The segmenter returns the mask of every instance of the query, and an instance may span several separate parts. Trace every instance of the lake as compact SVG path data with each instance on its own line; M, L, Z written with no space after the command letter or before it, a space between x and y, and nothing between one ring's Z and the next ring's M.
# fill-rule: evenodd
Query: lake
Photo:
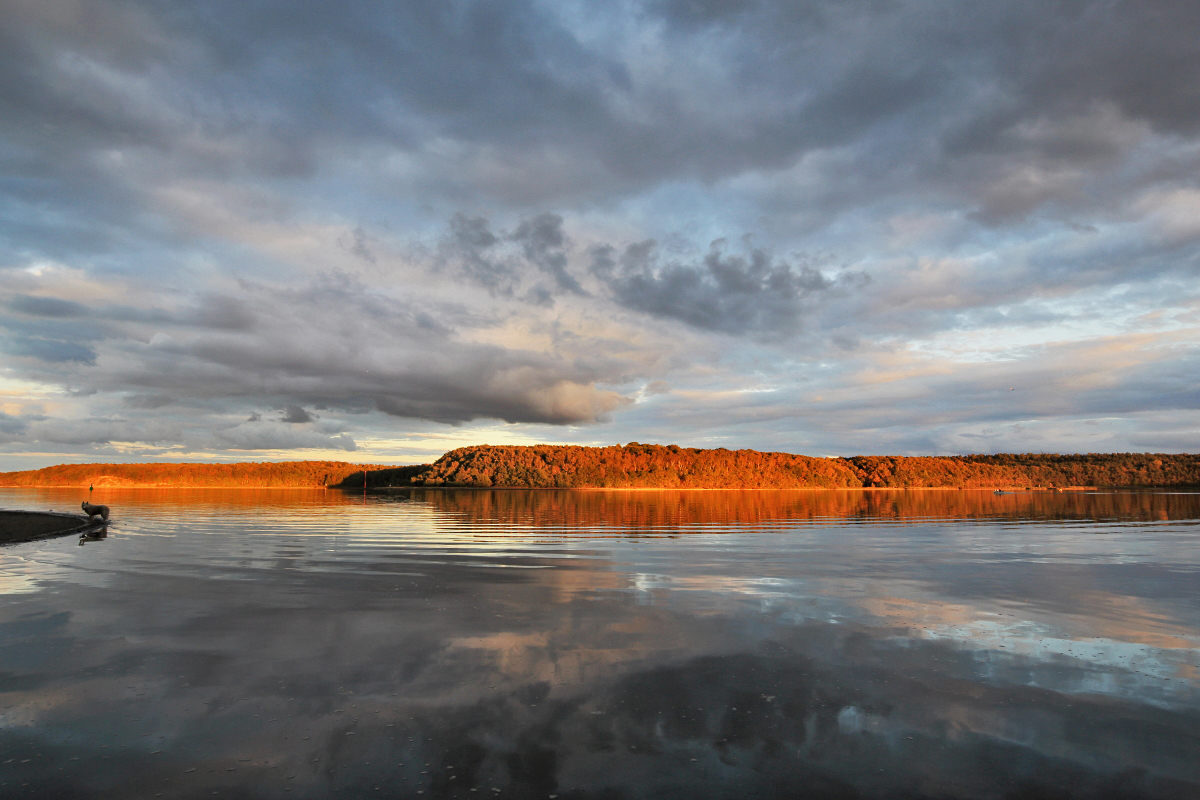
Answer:
M108 490L93 495L114 510L106 539L82 541L75 536L0 547L0 797L127 798L1011 798L1200 798L1200 494L1169 491L995 494L975 491L628 491L414 490L368 495L320 490ZM87 490L0 489L0 508L73 510Z

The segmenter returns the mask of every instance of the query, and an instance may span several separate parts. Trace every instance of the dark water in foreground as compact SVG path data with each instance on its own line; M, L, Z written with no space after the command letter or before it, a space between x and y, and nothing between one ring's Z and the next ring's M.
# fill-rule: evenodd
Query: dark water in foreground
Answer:
M129 798L640 798L1200 798L1200 495L1173 493L991 495L983 492L562 492L420 491L377 498L320 491L108 490L94 497L115 509L108 539L81 544L73 537L0 548L0 797ZM0 490L0 507L72 509L83 496L77 490Z

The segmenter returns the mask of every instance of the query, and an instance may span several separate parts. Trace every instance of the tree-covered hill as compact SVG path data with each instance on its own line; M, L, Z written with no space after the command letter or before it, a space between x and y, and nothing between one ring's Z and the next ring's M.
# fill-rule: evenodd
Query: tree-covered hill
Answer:
M861 456L847 459L865 487L962 487L966 488L1094 486L1101 487L1168 486L1200 485L1200 455L1115 453L1111 454L1012 454L924 457Z
M381 465L364 465L332 461L296 461L222 464L187 463L119 464L67 464L29 471L0 473L0 486L83 487L245 487L256 488L317 487L337 485L358 474L360 487L364 469L370 474L385 467Z
M406 486L443 487L728 489L885 488L1024 488L1179 486L1200 486L1200 456L1183 454L1014 454L928 457L864 456L828 458L749 450L707 449L632 443L624 446L594 447L559 445L465 447L448 452L431 465L390 466L324 461L223 464L96 464L62 465L33 471L0 473L0 486L213 487L313 487L372 488Z
M595 447L549 445L526 446L479 446L456 449L440 457L428 471L414 478L412 484L428 486L518 486L548 488L836 488L862 485L852 470L843 460L749 450L701 449L632 443L625 446Z
M702 449L632 443L624 447L534 446L479 446L456 449L442 456L428 470L412 476L411 485L450 486L569 488L826 488L886 487L1005 488L1095 486L1167 486L1200 485L1200 455L1132 454L1049 455L1045 454L919 457L859 456L848 458L820 458L752 450Z

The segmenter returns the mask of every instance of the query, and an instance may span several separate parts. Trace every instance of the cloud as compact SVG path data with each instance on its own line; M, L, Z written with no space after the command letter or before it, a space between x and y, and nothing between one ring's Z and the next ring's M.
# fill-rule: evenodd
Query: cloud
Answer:
M175 398L167 394L154 394L150 395L142 394L137 394L124 397L124 403L128 408L151 410L159 409L172 404L176 402Z
M513 297L522 289L521 299L536 304L552 303L553 295L565 292L585 296L586 291L568 269L570 243L563 229L563 218L557 214L545 213L521 220L512 233L492 232L488 219L456 213L450 220L448 233L440 242L440 261L463 277L475 282L497 294ZM538 282L543 274L554 281L548 285Z
M699 329L734 334L786 337L800 330L805 313L827 298L840 296L868 285L871 278L864 272L844 269L820 271L813 263L791 263L747 242L742 253L730 253L725 238L712 242L707 253L697 259L662 258L655 239L623 245L593 244L584 252L572 247L561 216L547 213L520 220L513 233L494 233L486 219L455 214L439 247L439 263L494 293L536 304L553 304L555 297L570 294L588 297L592 294L571 271L572 260L587 262L586 271L615 302L627 309L657 317L677 320ZM555 279L549 287L536 282L543 273Z
M493 248L501 243L501 239L491 231L488 220L481 217L470 217L457 212L450 220L448 233L440 243L441 261L453 264L462 276L496 292L511 295L516 276L513 266L494 254Z
M775 258L762 248L750 248L745 255L726 254L724 240L717 240L697 265L677 262L660 263L656 243L651 240L626 246L617 260L612 246L601 246L593 251L592 271L602 278L621 305L650 314L677 319L698 328L724 332L784 336L797 330L808 307L830 292L860 288L871 282L869 276L861 272L840 271L829 277L807 263L796 266Z
M1191 352L1177 343L1195 332L1200 248L1195 180L1200 164L1200 12L1194 3L951 3L718 0L553 4L531 0L328 4L210 2L204 8L133 1L99 10L93 0L12 1L0 37L0 275L0 366L18 419L27 407L124 437L161 418L201 443L252 414L297 407L314 420L271 421L297 433L336 418L350 427L322 434L378 441L408 420L460 426L491 419L559 437L587 425L640 441L675 429L702 438L941 447L987 426L1022 424L972 387L984 371L1039 374L1060 393L1025 408L1074 432L1089 415L1192 410ZM1070 387L1045 368L1071 343L1091 342L1086 371L1062 361L1063 375L1103 374L1102 343L1136 332L1146 374L1122 365L1101 380ZM796 396L856 396L825 416L770 398L773 385ZM11 436L77 439L77 433L32 421ZM941 389L897 399L895 386ZM1108 421L1117 438L1138 432Z
M27 422L19 418L0 411L0 442L11 442L16 441L25 433L27 426Z
M92 449L117 443L151 449L175 448L175 452L192 452L216 449L240 451L314 449L352 452L358 448L355 440L335 423L320 426L296 425L282 420L272 421L253 420L231 425L219 418L193 414L183 423L162 415L115 415L110 416L68 419L45 417L30 420L5 416L0 418L0 441L10 442L27 441L46 446L60 445L76 448ZM132 404L130 411L156 411L162 406Z
M361 226L360 226L338 238L338 244L353 255L369 263L376 263L376 256L369 247L370 238Z
M11 297L7 304L8 308L18 313L33 316L55 318L66 318L86 316L88 312L86 307L79 303L52 297L36 297L22 294L18 294Z
M289 405L283 410L284 414L280 421L287 423L296 424L312 422L315 417L303 408L297 405Z
M167 419L135 419L115 415L108 417L71 418L47 418L31 423L27 431L29 439L36 442L75 446L101 444L116 442L138 442L156 445L166 445L181 442L182 433L180 427Z
M424 190L536 207L637 193L664 181L726 178L748 172L784 169L813 153L848 145L869 154L876 198L888 174L903 174L917 193L930 188L960 195L989 220L1015 219L1050 201L1082 199L1077 181L1062 181L1074 166L1114 166L1143 139L1121 126L1131 120L1158 134L1187 137L1197 132L1200 62L1191 43L1197 12L1187 2L1070 7L1021 2L980 10L972 3L952 2L935 15L918 3L651 3L631 18L618 6L597 6L582 18L526 0L496 3L463 2L434 14L415 3L361 3L350 14L313 5L299 18L278 2L250 9L223 2L204 13L130 2L99 31L79 1L56 12L32 3L10 4L3 74L8 88L7 135L39 154L12 166L82 191L72 203L109 219L139 201L141 169L198 175L311 178L346 154L392 149ZM1089 128L1084 119L1100 109L1112 125ZM371 250L352 234L347 246L362 257ZM1005 200L986 196L1007 180Z
M569 425L599 421L629 402L617 392L596 387L597 382L618 379L633 365L610 359L607 365L544 351L472 341L489 322L460 314L454 305L441 307L371 289L345 273L319 276L304 286L282 286L239 280L237 297L209 289L192 301L171 302L168 306L97 307L97 314L111 321L94 347L77 342L47 342L47 349L36 353L43 365L30 364L23 374L39 380L71 384L85 391L120 394L125 409L155 410L182 396L194 403L226 405L235 397L283 408L280 422L297 425L317 419L304 405L363 413L374 409L390 415L459 423L482 417ZM132 291L124 297L154 304L157 298ZM86 351L87 359L69 357Z
M567 242L563 229L563 218L557 214L545 213L532 218L522 221L510 238L521 246L526 259L554 278L557 286L560 290L581 294L585 293L577 280L567 272L567 257L565 253Z
M16 335L8 337L0 346L11 356L52 363L76 362L89 365L95 365L96 351L88 345L59 339Z
M306 449L339 450L350 452L357 450L357 444L351 436L345 433L331 435L322 431L293 427L289 420L277 421L264 421L248 422L214 431L211 437L198 443L202 446L243 451L286 450Z

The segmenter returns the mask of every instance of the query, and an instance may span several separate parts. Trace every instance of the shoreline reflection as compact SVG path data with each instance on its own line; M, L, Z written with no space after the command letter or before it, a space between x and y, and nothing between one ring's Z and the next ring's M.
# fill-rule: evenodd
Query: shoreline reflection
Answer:
M100 549L52 539L0 551L0 796L245 797L737 797L1200 797L1200 598L1197 494L994 496L983 492L600 492L425 490L365 497L334 492L113 490L98 500L114 508L111 534ZM45 505L75 499L72 490L0 491L0 505Z

